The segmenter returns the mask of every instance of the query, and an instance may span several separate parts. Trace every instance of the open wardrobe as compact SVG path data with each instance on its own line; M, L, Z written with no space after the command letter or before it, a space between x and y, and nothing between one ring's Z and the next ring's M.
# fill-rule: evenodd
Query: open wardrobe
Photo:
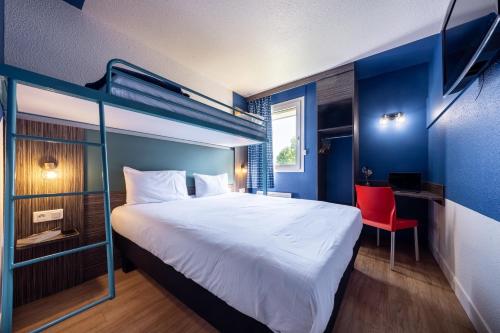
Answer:
M358 176L354 170L358 170L358 144L359 140L358 127L358 114L357 95L354 64L349 64L339 68L339 73L321 80L317 84L318 114L318 200L350 205L355 203L353 188Z

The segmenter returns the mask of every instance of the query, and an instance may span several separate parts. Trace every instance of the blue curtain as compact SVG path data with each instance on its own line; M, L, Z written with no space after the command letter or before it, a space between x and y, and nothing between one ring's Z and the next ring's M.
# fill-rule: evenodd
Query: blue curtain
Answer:
M264 117L267 124L267 139L268 137L267 146L267 180L268 188L273 188L274 186L273 164L272 141L272 131L271 108L271 96L266 97L249 102L249 112L255 114L259 115ZM248 163L247 184L247 188L262 190L263 188L263 180L262 167L263 163L262 148L262 144L248 146Z

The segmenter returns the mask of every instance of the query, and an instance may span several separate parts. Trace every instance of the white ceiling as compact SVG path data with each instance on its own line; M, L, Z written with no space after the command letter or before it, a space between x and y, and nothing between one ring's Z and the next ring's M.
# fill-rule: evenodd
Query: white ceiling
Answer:
M449 1L448 0L256 0L86 0L83 10L85 15L91 15L129 36L160 52L170 58L206 76L232 90L246 96L385 50L437 33L440 29Z

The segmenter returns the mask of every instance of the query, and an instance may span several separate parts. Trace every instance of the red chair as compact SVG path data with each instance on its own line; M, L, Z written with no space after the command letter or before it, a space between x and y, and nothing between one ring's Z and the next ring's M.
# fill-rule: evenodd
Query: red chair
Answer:
M414 228L415 255L416 261L419 261L418 230L418 221L411 219L402 219L397 217L394 193L390 187L375 187L356 185L357 202L357 206L361 211L363 223L377 228L377 247L380 243L379 230L383 229L391 232L390 268L394 270L395 235L396 231L404 229Z

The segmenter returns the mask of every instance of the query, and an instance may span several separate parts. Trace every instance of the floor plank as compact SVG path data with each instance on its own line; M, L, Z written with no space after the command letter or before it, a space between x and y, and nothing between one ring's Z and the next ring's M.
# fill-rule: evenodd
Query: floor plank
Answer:
M335 333L346 332L474 332L474 328L433 257L428 251L423 251L420 262L415 262L411 239L397 242L395 271L391 271L389 267L389 238L382 239L381 246L377 248L375 239L364 237L347 289L334 330Z
M381 247L377 248L373 237L363 237L361 247L347 289L334 330L335 333L346 332L474 332L473 328L469 320L435 261L427 251L422 252L420 263L415 263L411 247L407 244L398 244L396 258L396 271L390 271L388 260L388 240L383 238ZM136 271L127 274L117 271L116 276L117 297L113 300L102 304L78 316L63 322L47 331L55 332L216 332L211 326L142 272ZM28 332L50 318L54 318L106 293L106 280L104 276L71 289L15 309L14 318L14 327L16 332Z

